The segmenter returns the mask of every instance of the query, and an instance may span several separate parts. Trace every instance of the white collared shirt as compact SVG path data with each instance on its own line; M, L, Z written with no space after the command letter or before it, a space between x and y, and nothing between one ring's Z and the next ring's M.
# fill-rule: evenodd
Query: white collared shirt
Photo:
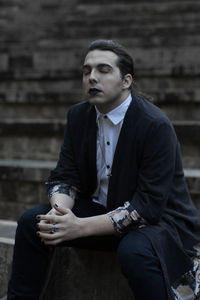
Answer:
M111 175L112 167L113 160L116 147L120 132L126 112L132 100L131 93L124 102L114 109L105 115L100 113L96 107L97 117L97 124L98 128L97 133L97 153L96 157L97 161L97 188L95 192L92 196L93 201L101 204L106 207L107 203L107 195L109 180Z

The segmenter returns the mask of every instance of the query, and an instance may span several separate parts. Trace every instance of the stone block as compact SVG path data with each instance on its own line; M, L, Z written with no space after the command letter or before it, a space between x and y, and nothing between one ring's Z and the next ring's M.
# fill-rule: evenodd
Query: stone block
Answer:
M40 300L60 300L64 299L77 300L89 300L93 299L98 300L113 300L134 299L131 291L125 279L121 273L118 261L114 252L108 252L92 250L79 249L62 247L58 247L55 251L50 270L48 276L47 281L42 294Z
M27 210L39 205L38 200L39 199L35 199L37 203L33 204L28 204L24 202L17 203L15 202L9 202L5 200L7 200L5 196L3 201L3 199L0 200L0 217L3 219L5 219L13 221L17 221L23 213ZM23 201L25 201L25 195L23 195L23 198L20 199ZM47 197L45 203L47 203Z
M63 137L34 137L29 136L27 137L18 137L9 136L7 137L0 137L0 159L19 159L48 161L53 160L57 160L63 138Z
M59 48L56 52L55 50L51 51L45 52L47 51L39 52L35 52L34 55L34 66L36 70L38 69L44 72L47 71L45 70L52 71L59 70L60 73L62 70L66 71L71 69L75 69L80 66L78 63L77 58L76 49L72 50L73 49L67 50L59 50Z
M10 277L12 259L14 242L15 233L17 224L14 222L9 221L5 220L0 220L0 294L1 300L5 300L7 299L2 299L1 297L5 296L7 292L7 289L8 281Z
M9 59L9 68L12 70L19 70L32 69L33 67L33 60L32 55L24 54L25 55L20 54L22 55L14 56L10 56Z
M0 218L5 219L13 220L17 220L25 210L26 210L40 204L48 203L48 199L46 189L45 182L49 176L50 172L55 166L55 162L48 162L48 163L36 161L25 161L27 160L19 161L4 161L6 160L0 162Z
M6 295L7 291L8 278L10 277L11 268L13 251L14 240L9 238L4 238L0 237L0 288L0 297L2 297Z
M81 100L82 99L81 80L71 78L65 79L60 79L55 81L47 80L41 80L38 78L30 82L26 80L14 81L16 80L5 80L5 77L0 83L0 95L4 95L0 99L0 104L15 104L20 106L21 104L40 106L44 105L48 108L48 105L57 105L55 106L63 105L67 106ZM26 118L26 115L22 116L20 116ZM27 105L27 112L29 108ZM35 116L37 119L37 114Z
M0 123L0 135L3 136L3 135L7 136L15 134L19 136L19 135L28 136L34 136L38 137L43 136L56 136L60 135L63 136L64 129L65 123L66 125L66 120L56 120L58 119L50 120L27 120L29 119L19 120L8 119L1 122Z
M0 53L0 72L3 72L8 70L8 54L4 53Z
M0 117L1 121L8 119L12 119L19 120L23 118L25 116L28 120L32 119L37 120L45 119L51 120L55 118L56 116L56 119L65 120L69 108L67 104L68 103L56 105L52 104L47 105L40 103L42 104L25 104L23 103L19 104L15 104L11 103L9 104L0 104ZM1 94L0 96L0 103L1 101ZM43 94L42 97L44 96Z

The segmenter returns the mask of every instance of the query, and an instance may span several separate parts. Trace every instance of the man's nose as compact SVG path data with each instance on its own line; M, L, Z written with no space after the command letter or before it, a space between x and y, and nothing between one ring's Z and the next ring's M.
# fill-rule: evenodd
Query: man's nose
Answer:
M89 78L90 83L97 82L98 80L97 75L95 71L96 70L91 70Z

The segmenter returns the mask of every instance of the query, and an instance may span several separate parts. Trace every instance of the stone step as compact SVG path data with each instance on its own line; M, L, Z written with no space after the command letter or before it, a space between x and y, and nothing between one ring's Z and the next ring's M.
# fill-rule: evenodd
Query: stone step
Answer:
M10 244L13 244L13 238L14 240L17 224L17 222L16 221L4 220L0 219L0 233L1 243L4 238L5 243L6 242L10 242Z
M21 6L11 10L12 5L1 7L3 23L2 30L2 39L6 41L6 33L8 36L7 26L10 25L9 29L15 37L15 41L21 39L26 41L39 40L43 38L45 43L45 37L48 36L52 39L64 40L84 37L89 38L96 36L105 36L112 35L114 38L123 36L132 37L138 37L146 38L146 45L156 45L160 44L169 45L173 44L180 45L181 36L189 35L196 33L198 41L199 7L198 1L163 1L159 3L156 1L149 2L149 1L133 2L126 0L126 5L120 3L106 2L105 0L100 3L96 1L86 3L82 0L77 1L77 5L71 5L71 1L65 1L61 3L54 4L44 3L37 3ZM25 29L22 28L20 37L18 37L18 30L22 16ZM49 33L47 29L52 23L52 17L54 22L54 28ZM171 37L169 32L173 32L173 37ZM69 48L70 43L65 42ZM12 24L9 23L11 17L12 19ZM154 37L159 36L159 41ZM29 28L28 33L25 28ZM190 44L185 41L185 44Z
M53 80L50 85L47 81L32 81L28 83L26 80L22 81L4 81L0 82L0 116L1 120L10 118L17 119L21 119L25 118L30 119L65 119L68 108L73 104L80 102L83 98L81 87L81 80L67 79L69 80ZM200 77L193 77L185 79L184 77L172 77L172 78L164 76L152 77L140 77L136 79L138 85L143 92L150 95L153 99L153 102L164 110L171 120L200 120Z
M67 79L80 77L80 63L82 59L82 51L92 39L102 36L118 39L126 45L134 55L136 62L136 74L143 76L159 76L163 75L176 76L189 76L199 75L199 61L198 56L200 41L198 28L199 24L199 3L195 1L165 1L161 3L145 1L133 3L129 0L127 5L116 3L106 3L106 11L105 4L85 3L79 0L72 8L71 4L65 2L53 5L36 3L12 9L12 5L1 7L2 15L0 19L2 20L0 54L1 77L7 81L8 79L25 80ZM54 23L54 30L48 31L52 26L52 18ZM15 38L12 44L12 38L9 39L10 35ZM20 29L20 37L18 33Z
M1 198L0 207L0 218L3 219L17 220L22 213L27 209L39 204L43 204L48 202L46 190L45 183L49 175L51 170L55 167L56 163L51 161L46 162L40 161L18 160L0 160L0 200ZM196 206L200 209L200 169L185 169L185 174L191 196Z
M6 297L8 280L10 276L12 259L13 252L14 240L17 223L12 221L4 220L0 220L0 288L0 300L6 300Z
M125 45L135 60L135 72L136 78L149 76L157 77L161 76L184 77L196 77L200 75L199 67L200 63L198 59L199 46L194 45L171 49L171 48L156 47L148 48L134 47L129 47ZM82 54L81 50L57 50L56 53L49 53L38 50L35 54L29 53L29 58L32 62L30 67L20 70L19 67L20 63L16 64L15 70L9 68L9 63L5 71L0 72L0 75L5 82L12 80L25 80L29 81L42 80L48 81L57 80L66 81L72 78L76 82L81 80L81 67L83 63ZM23 61L26 57L17 57L16 60ZM116 31L120 30L117 26ZM86 43L84 48L88 47ZM9 62L9 57L7 59Z
M44 162L44 161L17 160L16 160L0 160L0 200L1 198L0 207L0 218L4 219L17 220L24 211L36 205L43 204L48 202L46 190L45 183L49 175L51 170L55 167L56 163L51 161Z
M63 140L64 128L66 121L58 119L51 120L47 119L25 119L21 120L15 119L0 120L0 159L17 159L47 160L57 160L61 145ZM174 127L181 145L181 147L183 158L183 164L185 168L200 168L200 121L193 121L181 120L179 121L173 121Z

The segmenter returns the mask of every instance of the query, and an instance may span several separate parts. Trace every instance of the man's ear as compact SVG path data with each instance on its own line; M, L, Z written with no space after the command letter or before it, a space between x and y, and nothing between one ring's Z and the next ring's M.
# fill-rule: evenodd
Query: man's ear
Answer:
M133 78L131 74L126 74L123 79L123 89L129 89L133 81Z

